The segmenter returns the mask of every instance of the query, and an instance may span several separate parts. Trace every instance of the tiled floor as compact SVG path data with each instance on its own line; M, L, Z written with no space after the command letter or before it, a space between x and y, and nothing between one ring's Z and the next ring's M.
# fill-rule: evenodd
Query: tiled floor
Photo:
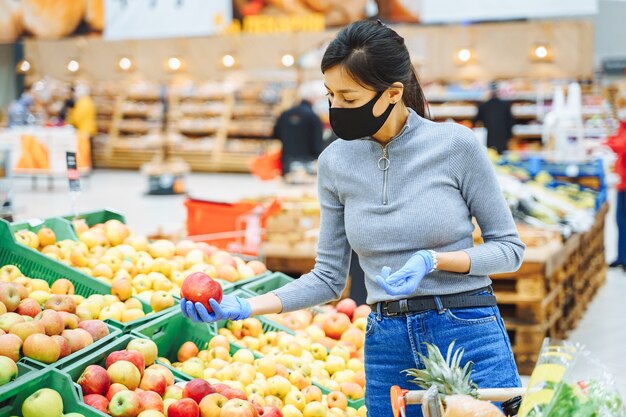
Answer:
M171 196L144 196L147 181L135 172L115 171L97 171L92 177L83 181L83 191L78 200L78 210L83 211L111 207L125 214L128 222L139 233L153 233L160 225L166 233L183 229L186 213L183 203L185 197ZM607 283L598 293L578 327L571 335L571 340L583 343L592 353L592 357L602 362L615 377L616 383L626 398L626 303L624 299L626 292L626 273L612 270L609 274ZM280 191L285 192L298 192L274 182L263 183L245 175L224 175L194 174L188 178L188 191L194 196L214 200L225 201ZM18 214L19 219L57 215L71 213L72 209L65 182L57 179L54 190L49 191L44 183L39 183L39 189L32 191L30 179L16 179L13 187L15 204L21 210ZM607 224L607 258L612 259L615 255L616 233L611 210ZM596 365L588 365L582 374L588 374L599 369Z

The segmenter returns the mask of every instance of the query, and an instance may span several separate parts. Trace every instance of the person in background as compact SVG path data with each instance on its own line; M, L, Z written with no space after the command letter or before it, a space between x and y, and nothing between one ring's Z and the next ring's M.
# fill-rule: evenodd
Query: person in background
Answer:
M609 265L613 268L620 267L626 271L626 121L621 121L620 126L617 133L608 139L607 144L614 152L617 157L615 164L615 171L620 177L620 181L617 186L616 219L618 229L618 247L616 260Z
M481 122L487 130L487 147L496 149L501 154L508 149L508 143L512 136L512 132L514 121L511 109L511 105L498 97L498 88L495 82L490 85L491 95L490 99L480 105L478 109L478 113L474 120L474 124Z
M70 88L70 92L68 98L64 101L63 106L59 112L59 116L60 120L65 122L71 109L73 108L75 104L75 100L74 98L75 94L75 90L73 86Z
M26 92L21 95L19 99L13 101L10 105L8 111L8 127L23 126L29 124L29 119L32 115L31 111L31 107L34 101L32 95L32 94Z
M299 94L301 101L296 105L280 115L274 127L273 133L273 137L279 139L282 144L282 154L281 158L283 175L287 174L293 169L292 164L300 164L307 165L318 159L323 149L323 126L320 119L313 109L313 101L306 89L300 89Z
M90 96L90 91L88 85L80 84L74 88L74 97L75 103L67 115L66 122L75 127L77 131L89 137L89 150L93 149L93 138L97 132L96 117L96 109L94 101ZM91 161L91 166L93 166L93 158ZM90 151L90 156L94 153Z

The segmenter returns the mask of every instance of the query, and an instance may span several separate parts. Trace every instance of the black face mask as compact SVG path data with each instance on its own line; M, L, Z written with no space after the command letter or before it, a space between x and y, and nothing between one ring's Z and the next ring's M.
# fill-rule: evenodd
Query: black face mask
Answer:
M373 109L379 98L383 95L384 91L381 91L370 101L364 105L356 108L336 108L330 107L331 103L329 101L330 123L332 128L336 135L342 139L347 140L352 140L371 136L380 130L388 118L396 103L390 104L383 114L377 117L373 116Z

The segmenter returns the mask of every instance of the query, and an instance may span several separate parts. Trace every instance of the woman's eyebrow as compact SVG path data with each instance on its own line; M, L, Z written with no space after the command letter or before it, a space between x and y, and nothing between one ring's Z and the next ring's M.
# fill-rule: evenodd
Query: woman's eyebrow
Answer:
M357 90L347 89L342 89L337 91L337 92L342 93L351 93L358 92ZM332 91L328 86L324 84L325 87L330 91Z

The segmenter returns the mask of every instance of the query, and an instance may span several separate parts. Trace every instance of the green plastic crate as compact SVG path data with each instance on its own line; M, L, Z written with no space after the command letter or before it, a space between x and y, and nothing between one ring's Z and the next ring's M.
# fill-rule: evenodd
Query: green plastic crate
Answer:
M365 400L366 399L362 398L357 400L352 400L348 399L348 406L354 408L358 410L361 406L365 405ZM327 395L332 391L325 387L321 384L316 381L312 381L312 385L318 386L324 395Z
M279 288L289 283L294 281L294 279L280 272L276 272L268 275L255 280L244 285L241 288L256 294L258 295L262 295Z
M52 389L58 392L63 399L64 413L76 412L88 417L106 417L106 415L84 404L82 400L82 395L80 387L71 380L69 376L53 368L49 368L44 370L36 372L28 379L13 385L4 391L0 393L0 417L18 416L22 416L21 409L22 404L27 398L38 390L44 388Z
M237 289L242 289L245 285L256 282L258 280L268 276L273 273L271 271L267 271L259 275L245 279L233 282L233 286Z
M38 372L40 368L33 366L26 361L21 360L17 362L18 374L17 378L13 381L6 384L0 386L0 399L10 390L15 386L27 380L32 379L32 376Z
M9 264L16 265L25 276L32 278L40 278L51 284L58 278L66 278L74 284L75 294L87 297L93 294L110 294L111 286L59 261L52 259L38 251L16 242L13 230L19 230L32 227L25 223L10 224L4 220L0 219L0 267ZM114 320L105 320L125 333L159 315L179 307L175 306L169 309L125 323ZM61 228L67 221L60 218L51 218L44 221L45 224ZM140 299L145 314L152 311L150 304ZM72 233L72 229L67 229Z
M57 241L60 241L68 239L73 240L77 240L77 237L71 224L68 220L61 218L49 218L44 220L38 219L32 219L27 221L15 222L10 224L10 228L13 234L21 230L28 230L36 233L43 227L47 227L53 230L55 233Z
M264 333L272 331L283 331L290 334L294 335L296 333L294 331L282 325L264 317L265 316L256 316L261 322ZM245 289L239 289L234 291L230 295L237 296L243 298L251 298L259 295ZM228 321L222 321L214 324L215 328L215 334L221 328L226 327Z
M61 217L71 222L71 221L75 219L84 219L88 226L91 227L96 224L103 223L109 220L118 220L123 223L126 223L125 217L120 213L114 210L110 209L104 209L95 211L80 213L76 215L67 215Z

